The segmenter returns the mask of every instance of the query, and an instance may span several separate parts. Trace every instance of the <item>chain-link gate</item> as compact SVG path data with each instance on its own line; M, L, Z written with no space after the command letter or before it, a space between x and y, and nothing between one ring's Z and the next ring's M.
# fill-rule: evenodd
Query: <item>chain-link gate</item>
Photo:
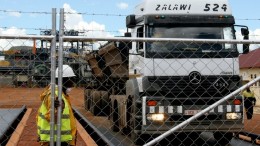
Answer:
M10 45L14 47L2 52L6 59L1 62L1 89L3 93L1 107L15 108L21 105L34 109L31 114L46 119L49 115L50 129L38 129L46 132L49 137L51 146L57 141L57 145L71 140L63 140L64 136L72 135L76 140L76 145L85 145L78 140L84 136L78 128L77 137L64 131L73 131L73 127L80 126L74 121L69 124L70 112L69 104L73 105L73 112L81 115L76 117L85 130L92 126L92 131L87 132L98 146L101 139L108 145L226 145L241 135L245 131L258 134L259 121L258 110L260 94L259 57L252 61L248 60L260 51L258 49L248 53L248 44L260 44L260 41L253 41L247 40L241 41L235 40L234 28L223 28L221 36L215 28L195 28L188 33L180 28L173 31L154 28L150 30L140 27L122 37L104 37L70 36L66 35L68 31L64 28L64 10L60 9L60 28L57 36L56 25L56 10L53 9L53 26L50 35L36 36L31 35L19 36L8 36L0 35L0 39L8 41ZM255 94L255 111L252 120L248 120L245 113L243 92L249 86ZM69 69L64 67L65 63L73 69L73 80L75 87L73 92L69 92L67 85L70 81L64 75ZM37 110L45 99L38 99L51 94L49 105L51 113L46 113L47 109ZM31 117L34 124L34 130L28 130L29 133L34 133L32 141L39 145L37 129L40 125L36 125L35 117ZM11 134L3 133L2 142L12 145L13 139L9 140ZM243 55L238 52L237 44L244 44ZM24 45L19 47L15 46L15 41L22 41ZM20 135L30 135L27 133L14 131ZM4 123L8 123L4 116L0 116ZM69 129L64 129L63 125L69 125ZM33 47L27 47L26 44L34 44ZM12 125L11 129L16 129L17 125ZM238 139L234 145L242 143ZM44 50L43 43L48 44ZM15 122L23 121L21 117ZM101 47L95 49L96 44ZM22 123L23 127L29 123ZM66 100L67 95L72 96ZM80 139L84 141L91 141L86 139ZM41 47L36 47L39 42ZM10 115L12 111L5 114ZM253 123L257 125L250 127ZM77 48L73 48L75 43ZM50 90L42 93L46 89Z

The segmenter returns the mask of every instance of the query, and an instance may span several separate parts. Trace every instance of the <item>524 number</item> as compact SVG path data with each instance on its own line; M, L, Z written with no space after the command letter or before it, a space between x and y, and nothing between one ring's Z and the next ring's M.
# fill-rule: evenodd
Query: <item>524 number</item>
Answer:
M206 4L205 7L204 11L216 11L216 12L220 10L218 9L221 9L225 11L226 13L227 9L227 5L225 4L224 3L221 7L219 4Z

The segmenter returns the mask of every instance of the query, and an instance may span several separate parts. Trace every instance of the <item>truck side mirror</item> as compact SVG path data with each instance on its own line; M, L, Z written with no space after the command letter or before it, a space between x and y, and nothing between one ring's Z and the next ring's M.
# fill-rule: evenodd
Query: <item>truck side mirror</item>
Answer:
M130 15L126 17L126 27L129 28L133 28L136 24L136 22L135 15Z
M249 32L248 28L241 28L241 34L244 36L244 40L248 40L249 38ZM249 48L250 44L243 44L243 54L247 54L249 52Z
M241 33L243 36L247 35L248 37L249 33L249 30L246 28L241 28Z

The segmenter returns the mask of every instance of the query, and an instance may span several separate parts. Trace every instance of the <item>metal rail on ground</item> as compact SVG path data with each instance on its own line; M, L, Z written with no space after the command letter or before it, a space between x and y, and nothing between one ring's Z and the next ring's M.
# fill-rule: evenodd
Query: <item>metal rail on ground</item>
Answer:
M91 136L93 140L98 144L96 145L104 146L108 145L109 146L113 146L113 144L104 136L105 135L101 133L94 125L81 114L77 109L73 108L74 113L76 118L77 118L79 122L85 129L88 133L91 133Z
M0 129L0 145L6 145L10 138L12 134L21 120L25 113L27 109L26 110L26 106L24 106L18 109L6 109L6 108L1 111L0 109L0 112L3 112L3 115L0 114L1 119L0 124L1 128ZM13 114L6 114L6 112L11 113ZM10 117L11 116L13 117Z

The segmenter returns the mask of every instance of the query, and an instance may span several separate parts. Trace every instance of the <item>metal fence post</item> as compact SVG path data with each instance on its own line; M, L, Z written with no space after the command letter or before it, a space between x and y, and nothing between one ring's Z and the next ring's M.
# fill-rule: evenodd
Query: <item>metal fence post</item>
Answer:
M52 11L52 36L55 36L52 38L51 45L51 84L50 82L51 88L51 113L50 130L50 146L54 146L54 140L55 134L54 136L55 122L54 114L55 110L54 106L55 94L55 86L56 86L55 82L55 78L56 60L56 8L53 8Z
M58 92L58 98L60 103L62 103L62 79L63 63L63 44L64 20L64 8L60 9L60 20L59 37L59 43L58 60ZM56 145L59 146L61 145L61 113L61 106L58 107L57 125L57 141Z

